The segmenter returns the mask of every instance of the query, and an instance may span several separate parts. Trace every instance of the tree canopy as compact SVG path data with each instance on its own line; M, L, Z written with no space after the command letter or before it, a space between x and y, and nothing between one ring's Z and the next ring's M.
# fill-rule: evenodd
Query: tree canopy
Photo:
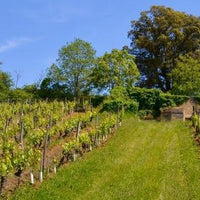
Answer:
M97 58L97 62L92 74L92 80L94 87L101 89L106 89L110 90L117 86L131 87L135 84L139 77L139 72L137 67L135 63L135 57L130 54L129 54L127 50L121 50L113 49L111 53L106 53L101 57Z
M140 85L148 88L152 88L157 87L164 91L168 91L172 89L172 80L171 71L175 68L176 64L175 60L181 55L184 55L190 52L194 52L195 50L199 49L200 39L200 18L181 12L175 11L173 9L162 6L152 6L150 10L142 12L139 20L131 22L131 29L128 34L128 35L131 40L131 47L130 52L136 56L136 62L141 74Z
M89 82L89 76L91 72L95 62L95 51L89 43L80 39L76 39L75 41L62 47L59 51L59 55L57 60L57 64L54 64L49 68L47 76L48 80L46 79L45 83L46 85L48 81L49 87L54 87L59 88L59 89L64 87L66 91L71 91L72 95L78 98L83 94L88 92L90 89Z
M12 78L11 77L9 73L5 72L4 72L0 70L0 89L3 90L9 90L10 88L13 84Z
M71 90L72 88L72 92L75 97L79 97L82 93L86 92L90 89L88 84L89 82L88 78L94 65L95 59L95 51L89 43L85 41L78 39L76 39L73 43L69 44L66 46L62 47L59 51L58 65L61 72L62 73L61 80L64 80L67 85L68 85Z
M199 53L195 54L192 54L190 53L184 56L178 56L180 57L176 60L176 64L177 66L172 70L173 84L173 88L172 92L176 94L183 94L192 96L200 94L200 57Z

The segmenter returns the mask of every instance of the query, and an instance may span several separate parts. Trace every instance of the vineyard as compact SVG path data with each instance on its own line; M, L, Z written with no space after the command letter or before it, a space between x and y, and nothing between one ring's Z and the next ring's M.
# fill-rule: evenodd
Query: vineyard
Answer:
M200 194L200 18L197 14L198 2L181 3L181 10L173 10L180 7L177 1L162 3L162 5L152 5L152 1L116 1L114 5L108 1L38 1L1 1L0 72L0 200L133 200L200 200ZM129 42L120 34L124 32Z
M91 151L95 146L99 146L114 130L121 122L119 115L107 113L98 113L99 109L94 109L89 105L85 105L84 112L79 113L74 111L76 106L75 102L54 101L52 102L41 101L33 103L26 102L25 104L19 103L1 103L0 106L1 113L0 114L0 175L1 181L0 190L2 195L9 191L12 191L18 187L23 183L27 181L33 184L37 181L42 182L45 177L51 172L56 173L58 167L68 162L75 161L79 155L83 155L84 152Z
M141 120L131 112L124 115L123 105L116 113L106 112L102 112L102 106L94 108L86 100L79 111L76 101L57 101L55 100L51 102L45 101L19 103L17 102L0 104L0 142L1 146L0 159L1 197L7 199L67 199L133 199L155 199L159 198L168 199L198 199L200 166L198 158L197 146L194 142L194 136L199 145L200 118L198 113L193 115L192 119L192 123L195 129L195 134L191 132L190 122L157 122L154 120ZM116 132L113 138L107 141ZM123 116L123 125L121 124ZM102 148L96 148L102 146Z
M108 140L104 146L86 154L83 157L79 157L78 162L74 162L59 169L56 175L51 176L41 184L39 188L28 185L16 191L11 198L13 200L48 200L100 200L104 199L109 200L117 200L115 199L126 200L141 199L156 200L160 199L167 200L199 200L199 196L200 186L199 182L200 178L200 165L198 148L194 143L193 134L189 125L179 121L169 122L158 122L150 120L143 121L129 116L128 118L125 115L122 126L116 132L111 139Z

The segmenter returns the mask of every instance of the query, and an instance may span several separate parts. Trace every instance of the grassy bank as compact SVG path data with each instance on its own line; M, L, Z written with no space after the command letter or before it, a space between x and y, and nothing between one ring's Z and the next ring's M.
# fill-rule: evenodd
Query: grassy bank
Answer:
M180 122L166 122L144 121L139 122L130 118L124 122L123 126L118 130L115 136L108 141L106 145L87 154L78 161L67 166L63 166L59 171L57 175L42 183L38 190L28 186L16 192L12 199L19 200L70 200L143 200L157 200L161 199L172 200L194 200L200 198L200 162L198 158L197 148L193 143L192 135L190 129Z

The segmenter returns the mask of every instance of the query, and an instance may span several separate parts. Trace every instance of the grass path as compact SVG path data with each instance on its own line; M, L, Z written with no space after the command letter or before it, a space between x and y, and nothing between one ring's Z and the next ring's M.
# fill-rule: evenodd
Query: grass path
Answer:
M192 135L190 129L180 122L164 122L144 121L138 122L130 118L124 122L123 126L118 131L114 137L108 141L106 145L87 154L77 162L73 163L68 166L62 167L57 175L44 182L39 189L33 189L29 185L17 192L12 198L16 200L93 200L185 200L200 200L200 162L198 158L197 148L193 143Z

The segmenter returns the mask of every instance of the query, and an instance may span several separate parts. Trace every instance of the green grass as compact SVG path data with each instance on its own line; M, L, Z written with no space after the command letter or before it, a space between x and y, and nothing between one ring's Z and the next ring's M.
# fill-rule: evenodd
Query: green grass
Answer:
M34 189L30 186L21 189L14 194L13 199L28 200L121 200L193 200L200 199L200 162L198 159L197 147L193 144L192 134L189 128L181 122L166 122L144 121L139 122L129 118L124 123L122 127L117 132L115 136L108 141L106 145L87 154L78 161L67 166L63 166L59 171L58 174L43 182L39 189Z

